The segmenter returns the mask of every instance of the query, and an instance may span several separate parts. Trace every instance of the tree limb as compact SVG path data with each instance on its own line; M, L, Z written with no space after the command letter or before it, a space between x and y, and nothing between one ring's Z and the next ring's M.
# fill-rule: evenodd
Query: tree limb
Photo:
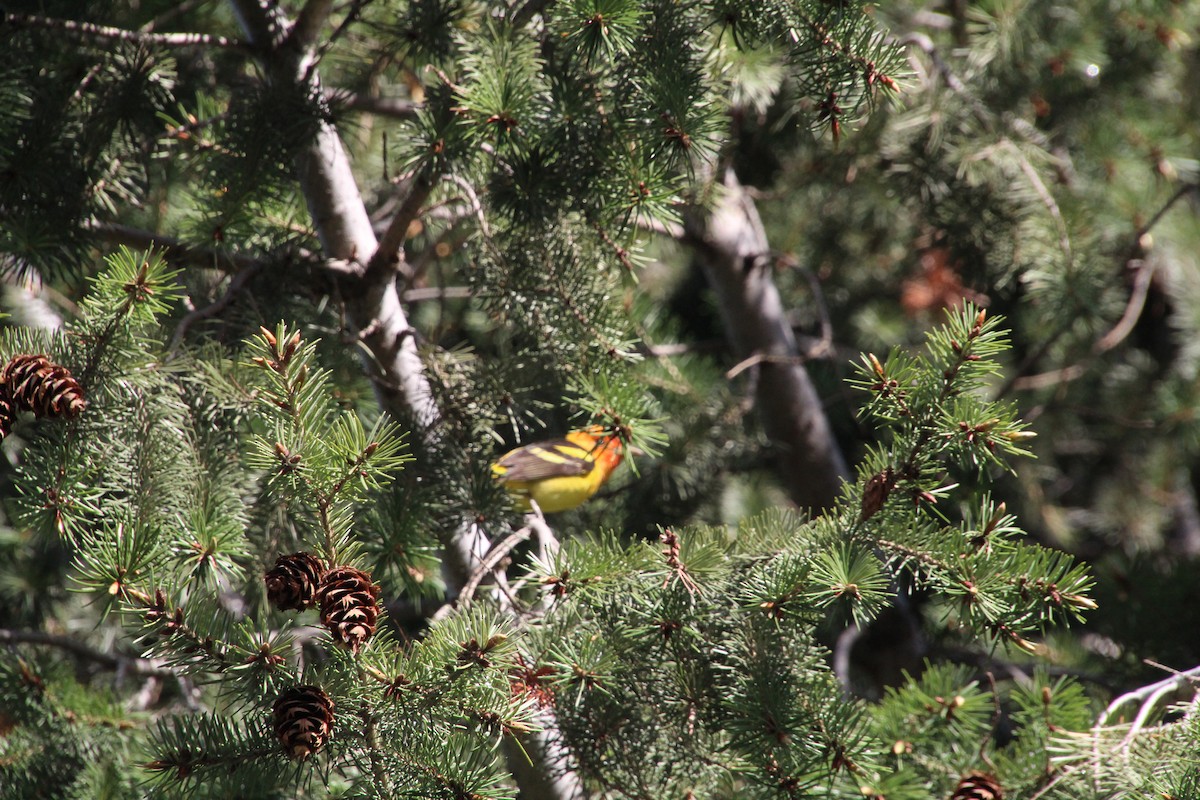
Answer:
M370 356L368 363L381 403L393 416L412 418L427 436L439 417L396 284L394 270L380 270L357 279L345 278L339 282L339 289L346 300L350 323L357 331ZM379 247L362 196L336 127L324 120L309 144L300 153L297 160L298 179L326 258L366 264L378 258ZM308 55L277 44L280 31L289 29L279 7L256 0L231 0L249 40L261 49L263 63L272 82L290 85L314 96L321 96L319 76L308 68Z
M290 30L288 36L289 42L294 46L306 51L312 49L332 10L332 0L308 0L302 8Z
M62 31L79 37L109 41L120 41L144 43L168 47L206 46L245 51L247 47L244 42L220 36L189 32L167 33L156 33L130 30L74 20L54 18L29 14L4 13L0 20L5 28L36 28Z
M743 188L731 169L727 169L715 207L707 214L695 208L685 215L685 242L692 247L716 295L727 334L739 359L753 359L757 370L756 401L766 433L778 450L775 460L776 471L793 502L802 507L818 511L831 507L850 473L832 433L820 399L805 368L777 288L772 278L770 249L754 202Z
M178 674L154 661L135 657L115 655L95 649L72 637L56 635L38 631L29 631L10 629L0 629L0 644L27 644L53 647L67 651L74 655L101 665L107 668L145 676L176 678Z

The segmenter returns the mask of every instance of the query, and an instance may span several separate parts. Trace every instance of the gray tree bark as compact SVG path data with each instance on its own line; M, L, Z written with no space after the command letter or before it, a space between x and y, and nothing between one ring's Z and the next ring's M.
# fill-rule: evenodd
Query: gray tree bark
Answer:
M347 303L350 322L371 356L367 359L382 405L394 416L415 420L426 443L434 443L439 414L395 280L403 261L403 234L433 187L427 176L417 176L381 240L376 237L340 135L333 125L325 121L296 161L298 179L326 258L346 265L338 274L339 288ZM331 9L332 0L309 0L292 24L276 3L264 0L230 0L240 23L272 81L294 86L316 98L323 96L313 61L314 49ZM553 714L546 712L541 721L546 730L521 736L532 765L518 747L506 746L512 771L525 800L573 800L581 795L578 777L568 769L556 737ZM477 525L463 524L447 544L444 561L459 584L465 583L491 546L487 536Z
M819 396L804 366L772 273L773 261L766 235L755 204L730 167L726 169L712 210L694 209L685 216L684 241L691 246L715 293L729 341L739 359L753 359L756 372L755 400L765 431L774 448L774 467L792 502L815 513L831 507L838 496L842 481L852 476L833 435Z

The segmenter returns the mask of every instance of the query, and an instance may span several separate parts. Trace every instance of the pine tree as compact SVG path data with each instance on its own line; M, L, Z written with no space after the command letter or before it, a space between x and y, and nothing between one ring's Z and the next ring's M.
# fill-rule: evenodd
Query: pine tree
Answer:
M0 35L0 245L15 321L0 334L0 426L6 525L0 543L0 797L571 797L1194 797L1195 703L1183 708L1200 654L1167 631L1135 630L1112 595L1147 596L1141 573L1165 568L1110 556L1095 573L1051 543L1098 557L1109 525L1138 525L1126 548L1151 553L1175 540L1144 488L1191 498L1193 368L1171 325L1186 330L1188 232L1170 227L1195 185L1187 159L1191 4L950 3L947 9L806 0L680 4L657 0L308 2L20 4L4 9ZM560 515L520 514L488 466L505 449L593 423L620 433L632 455L594 500ZM1152 591L1184 615L1194 583L1170 566ZM1162 652L1184 672L1151 678L1132 661ZM1089 522L1064 524L1062 510L1087 506Z

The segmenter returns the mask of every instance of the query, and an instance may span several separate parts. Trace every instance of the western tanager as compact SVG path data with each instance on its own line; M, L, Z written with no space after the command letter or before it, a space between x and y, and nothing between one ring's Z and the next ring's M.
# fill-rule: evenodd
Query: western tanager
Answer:
M507 452L491 465L493 473L512 495L523 510L531 510L531 499L546 514L575 508L593 496L621 463L625 450L620 433L595 424L585 429L570 432L563 438L532 443Z

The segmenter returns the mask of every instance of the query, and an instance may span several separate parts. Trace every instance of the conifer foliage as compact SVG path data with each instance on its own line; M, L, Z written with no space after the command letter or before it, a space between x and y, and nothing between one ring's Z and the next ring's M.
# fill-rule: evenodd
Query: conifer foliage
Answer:
M390 798L484 800L872 798L886 800L1196 796L1200 723L1189 668L1124 693L1090 679L1099 652L1116 673L1134 659L1114 638L1072 635L1097 615L1097 575L1045 534L1062 520L1036 499L1084 485L1093 465L1052 449L1074 378L1109 400L1154 372L1136 352L1112 370L1102 360L1134 334L1156 294L1149 230L1195 183L1135 225L1135 250L1103 241L1071 183L1107 170L1057 152L1097 96L1069 70L1101 49L1168 98L1181 92L1134 44L1178 42L1128 3L1112 3L1113 32L1094 36L1069 3L869 4L851 0L512 0L70 3L9 3L0 14L0 266L13 284L0 297L26 320L0 328L0 798ZM625 467L552 513L521 515L496 477L498 456L575 430L619 432ZM1172 429L1193 433L1194 361L1175 353L1152 397ZM1192 440L1148 431L1135 463L1161 466ZM911 260L921 268L898 293L880 285ZM1013 388L1044 390L1055 392L1031 408ZM1027 53L1063 86L1028 74ZM1154 157L1155 175L1173 181L1171 160ZM1032 27L1066 37L1056 51Z

